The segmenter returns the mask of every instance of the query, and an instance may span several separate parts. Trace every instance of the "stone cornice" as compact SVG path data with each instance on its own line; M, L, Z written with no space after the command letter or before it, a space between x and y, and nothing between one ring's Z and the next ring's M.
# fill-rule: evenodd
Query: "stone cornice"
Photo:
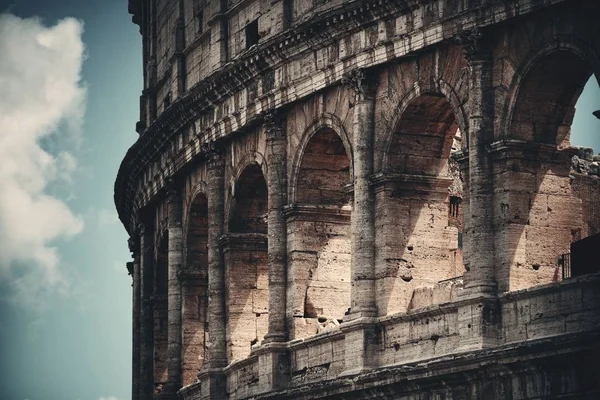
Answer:
M355 0L315 15L311 18L294 25L292 29L275 36L242 55L197 84L173 103L145 130L127 152L120 166L116 181L114 198L120 219L130 233L135 229L137 208L144 204L136 204L136 197L141 177L173 137L205 112L216 107L230 96L244 89L265 71L279 66L291 56L324 47L343 36L360 29L382 16L396 17L423 6L434 0L377 0L361 1ZM437 23L427 27L421 27L385 43L377 44L381 51L370 47L362 52L339 60L336 64L328 68L333 74L332 79L325 79L311 91L300 88L280 87L270 91L269 109L292 103L311 94L315 91L340 81L345 68L370 67L390 61L385 55L386 46L393 44L395 48L402 49L394 57L400 57L416 50L451 38L463 29L494 24L513 16L526 14L532 10L532 6L515 1L509 14L505 4L486 5L490 12L476 14L481 6L466 10L457 15L440 19ZM175 157L170 174L176 173L187 161L189 149L184 147ZM197 134L203 141L221 138L227 135L217 126ZM464 18L464 13L473 12L472 23L461 28L452 23L454 18ZM232 124L237 131L253 123L253 119L246 119L244 123ZM141 0L130 0L130 10L136 13ZM566 0L551 0L552 5ZM233 116L226 116L222 119L230 121ZM311 82L315 77L304 77ZM285 93L277 98L278 92ZM444 24L443 35L440 28Z

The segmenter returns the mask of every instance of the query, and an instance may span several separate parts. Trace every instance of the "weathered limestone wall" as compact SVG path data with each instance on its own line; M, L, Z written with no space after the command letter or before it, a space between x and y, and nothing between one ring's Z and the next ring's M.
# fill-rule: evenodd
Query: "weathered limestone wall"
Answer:
M570 167L562 156L562 164L553 163L548 159L551 155L534 150L530 152L517 150L513 153L507 149L498 159L494 166L496 181L495 197L498 207L495 218L497 246L510 250L496 253L497 274L496 278L502 291L517 290L559 280L561 275L557 261L560 255L569 252L570 244L582 228L582 216L581 201L573 194L569 180Z
M288 326L291 338L303 338L316 334L321 328L321 324L335 324L343 318L350 305L350 210L331 210L315 208L304 208L297 211L289 210L287 234L288 240Z
M220 239L226 268L225 277L226 281L227 333L228 357L229 363L243 359L250 354L251 346L262 341L267 332L268 320L268 281L267 258L267 243L265 234L251 233L229 234Z
M523 340L535 341L534 349L522 350L533 358L548 334L559 344L587 329L597 331L595 280L560 281L557 256L568 251L571 241L600 230L600 214L594 205L600 191L596 177L569 176L574 149L568 147L575 102L592 71L598 72L600 24L585 22L597 5L592 0L533 0L462 2L444 0L396 2L366 1L142 1L146 90L142 96L140 139L129 152L120 173L115 195L120 216L134 237L140 221L153 221L155 267L154 313L154 383L158 392L166 381L191 385L182 391L184 398L242 398L389 397L428 393L501 399L500 377L488 386L470 375L479 368L470 361L457 362L440 358L466 351L474 357L504 357ZM548 380L538 370L528 375L509 368L507 384L525 398L545 395L534 383ZM417 384L406 387L406 371L422 371L417 363L432 364L444 383L464 379L456 370L465 367L471 383L457 384L457 389L434 388L431 374L411 375ZM166 196L180 191L183 227L168 218ZM461 185L457 184L457 166L448 162L453 150L463 173ZM349 85L348 78L366 74L376 82L360 80ZM258 46L247 48L254 32L259 36ZM278 134L266 130L277 119ZM462 232L465 243L464 263L459 238ZM181 339L177 332L177 314L181 314ZM171 232L185 232L181 244ZM165 254L169 251L168 291ZM257 19L257 32L245 29ZM181 288L182 310L175 307ZM556 376L566 380L568 368Z
M468 316L463 313L473 307L481 307L479 300L446 303L379 319L375 343L377 369L349 380L340 375L345 371L347 360L344 341L349 339L339 327L307 339L295 340L288 344L291 357L291 377L289 387L284 391L270 393L258 398L284 398L297 399L322 398L333 395L339 398L368 395L360 390L372 389L374 398L398 398L402 393L406 396L432 389L430 385L421 388L418 382L426 376L441 374L447 382L462 381L461 375L471 368L480 369L485 364L487 373L502 372L512 383L514 398L531 399L544 394L573 393L583 389L591 390L579 370L577 376L585 381L569 379L573 386L554 386L550 389L539 386L539 379L547 379L534 374L550 365L560 365L553 361L558 349L571 356L560 361L574 361L578 346L571 334L579 335L579 346L588 346L594 336L586 336L586 332L595 333L600 327L600 293L598 289L598 274L562 282L505 294L499 298L501 315L493 324L500 324L498 349L460 354L462 324L481 329L482 325L476 316ZM231 398L245 398L261 392L257 369L258 361L256 356L234 364L228 368L229 381L228 392ZM495 384L470 388L465 392L458 392L460 385L438 390L449 390L453 393L471 393L475 396L504 399L507 392ZM536 367L523 370L513 368L508 376L503 365L520 361L517 355L522 353L529 343L530 361L536 363ZM203 398L191 389L182 391L186 400ZM468 359L489 360L490 356L496 360L491 365L479 360L474 367L467 367ZM403 382L403 386L389 387L385 391L383 387L396 381L395 376ZM410 375L426 365L425 374ZM537 352L531 352L531 346L537 346ZM554 374L563 374L553 367ZM497 363L506 356L508 360ZM453 354L452 360L445 356Z
M597 200L600 199L600 177L591 175L572 174L573 180L571 183L572 190L577 197L581 200L582 208L582 219L584 222L581 233L581 238L600 233L600 205Z

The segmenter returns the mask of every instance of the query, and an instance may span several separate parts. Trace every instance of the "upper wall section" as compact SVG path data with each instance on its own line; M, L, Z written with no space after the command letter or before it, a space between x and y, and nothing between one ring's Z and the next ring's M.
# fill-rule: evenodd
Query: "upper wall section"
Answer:
M142 34L144 52L144 90L140 100L140 121L137 127L140 137L129 150L122 163L115 186L115 202L121 219L130 233L135 229L138 210L147 204L179 170L197 158L204 143L229 137L233 133L247 131L259 122L266 111L291 105L308 99L328 88L339 85L344 74L357 68L370 68L377 71L381 85L389 71L400 71L388 80L398 86L378 93L376 118L386 119L393 123L409 92L419 93L430 89L443 94L449 99L455 113L461 108L457 121L461 130L467 133L468 111L464 106L468 95L468 87L460 72L466 61L455 39L461 32L477 28L494 38L489 45L494 53L494 85L497 95L495 118L501 118L512 101L512 79L540 45L532 42L541 40L548 44L556 43L555 35L590 38L598 31L597 26L581 23L562 26L558 20L581 20L585 7L593 7L594 0L330 0L130 0L129 9ZM375 140L385 145L388 132L378 132ZM423 76L444 77L443 81L423 81ZM506 125L498 119L494 129L505 130ZM446 54L455 56L442 63ZM570 12L580 13L573 17L566 16ZM533 20L531 29L524 21Z

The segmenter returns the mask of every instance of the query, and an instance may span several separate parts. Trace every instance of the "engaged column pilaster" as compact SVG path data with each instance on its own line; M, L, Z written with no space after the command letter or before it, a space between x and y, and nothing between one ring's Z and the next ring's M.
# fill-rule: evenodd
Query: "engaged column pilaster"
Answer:
M198 377L203 388L203 392L211 399L225 399L226 379L223 369L227 364L226 339L225 290L225 269L223 263L219 244L219 240L224 231L224 185L225 163L223 148L219 143L212 142L203 146L202 151L204 155L208 172L208 259L208 326L209 340L207 348L208 356Z
M181 387L182 383L181 366L182 337L181 326L182 309L181 298L181 285L179 279L179 275L182 267L183 257L182 218L182 199L180 194L171 181L167 194L168 214L168 294L167 298L168 308L168 378L164 390L161 394L160 398L176 398L177 392Z
M466 351L497 346L501 312L497 296L497 286L495 278L495 259L493 217L493 200L494 196L492 170L487 147L493 139L493 122L492 117L493 97L491 81L492 61L490 52L482 41L481 31L474 29L459 34L458 41L463 48L469 66L469 107L470 113L468 139L468 192L469 210L465 216L465 236L467 253L465 255L465 288L461 296L464 301L458 311L458 329L460 337L460 351Z
M141 223L138 228L140 240L140 291L141 297L140 308L140 394L139 398L144 400L153 398L154 377L153 366L154 357L153 353L154 345L154 328L153 305L152 297L153 293L154 257L154 252L153 237L154 231L153 227Z
M469 250L468 257L465 261L467 272L465 278L465 290L467 295L488 294L495 295L497 291L494 266L493 207L493 180L489 156L486 146L492 141L493 131L493 125L490 100L492 63L491 57L481 39L481 33L478 29L462 32L458 40L462 46L469 65L469 111L470 109L468 138L469 198L469 220L466 226L465 239L469 242L467 246Z
M265 342L282 342L287 340L286 317L286 275L287 253L286 224L282 209L287 203L287 143L285 127L285 123L281 115L271 112L265 118L264 125L267 143L268 199L268 260L269 282L269 325L268 332L265 338Z
M372 317L377 315L375 284L375 259L374 194L369 182L370 177L373 173L374 110L377 80L377 76L370 76L368 71L358 69L344 77L343 82L351 88L355 95L355 102L353 120L353 180L354 198L351 219L352 242L351 265L352 286L351 291L351 309L350 318L363 317Z

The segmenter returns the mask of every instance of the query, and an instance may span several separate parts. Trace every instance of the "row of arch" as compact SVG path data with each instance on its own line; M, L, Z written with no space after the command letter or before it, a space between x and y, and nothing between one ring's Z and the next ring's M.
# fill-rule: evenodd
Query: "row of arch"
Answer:
M387 313L411 306L413 293L400 294L397 287L411 282L412 287L452 278L465 272L451 263L452 255L460 247L447 244L449 236L458 242L462 227L462 220L451 231L452 219L458 216L456 199L451 199L447 189L453 182L448 165L456 138L464 137L463 146L468 148L468 124L460 102L450 86L442 83L417 86L402 101L380 165L381 171L402 174L404 181L384 187L377 195L376 225L383 238L375 243L380 250L377 262L377 291L385 298L377 305ZM292 338L309 336L329 326L338 324L350 306L350 222L352 209L351 194L348 188L352 178L352 149L343 129L330 122L310 128L293 164L290 202L296 204L297 215L288 219L288 323ZM252 160L238 170L227 215L227 233L222 245L226 266L228 358L231 362L249 355L251 345L261 341L267 332L268 297L267 230L268 187L262 165ZM500 130L502 135L530 142L563 146L567 143L576 100L593 71L598 71L598 63L569 46L560 46L552 51L546 49L523 67L523 74L512 83L515 93L505 110L509 122ZM189 325L183 329L184 382L192 382L205 356L209 331L207 313L207 279L208 207L207 194L197 190L190 202L185 235L187 268L198 272L199 284L183 294L184 318ZM166 377L166 297L164 307L156 307L155 322L155 373L158 381ZM406 183L406 176L446 179L447 185L441 190L418 190ZM162 244L157 255L156 292L166 296L166 250ZM534 179L538 188L548 170L541 170ZM566 170L552 172L568 180L568 166ZM509 265L516 254L505 256ZM467 197L461 205L465 210L469 206ZM414 241L419 235L430 239ZM525 216L522 226L531 224ZM434 274L426 268L436 268ZM447 267L438 267L444 261Z

